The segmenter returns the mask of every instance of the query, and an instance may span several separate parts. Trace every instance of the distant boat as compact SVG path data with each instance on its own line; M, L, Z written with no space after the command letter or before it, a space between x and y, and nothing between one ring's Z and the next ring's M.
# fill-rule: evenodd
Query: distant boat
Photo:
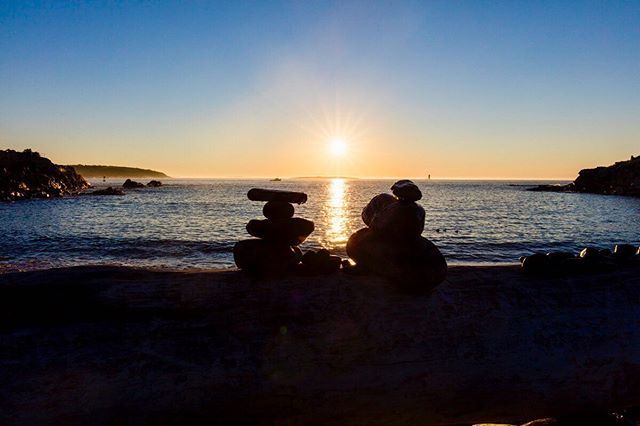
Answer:
M275 177L277 178L271 179L271 181L278 182L283 181L281 180L283 179L279 178Z

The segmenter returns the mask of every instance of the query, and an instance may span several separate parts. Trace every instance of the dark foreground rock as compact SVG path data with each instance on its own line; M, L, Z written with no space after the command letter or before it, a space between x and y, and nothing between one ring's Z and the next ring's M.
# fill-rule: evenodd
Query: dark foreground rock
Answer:
M144 184L139 182L133 181L131 179L127 179L123 184L122 187L125 188L131 189L136 188L144 188L145 186Z
M151 181L147 183L147 187L161 187L163 185L161 181L155 180L151 180Z
M234 261L239 268L249 272L268 275L273 274L281 274L292 270L293 267L298 264L302 256L300 250L283 243L278 243L257 239L241 240L235 244L233 252L234 256Z
M77 194L90 186L72 167L56 165L46 158L41 157L39 153L28 150L21 152L10 150L0 150L0 201L10 201L34 198L51 198Z
M122 190L118 188L108 187L109 188L93 191L87 194L88 195L108 196L113 195L120 196L125 194Z
M517 266L475 267L450 267L445 283L429 294L402 294L393 284L374 276L329 275L257 280L238 271L184 272L117 267L82 267L0 275L0 425L233 424L469 425L479 423L521 424L532 419L620 409L640 403L640 326L640 275L632 270L583 275L579 277L539 277L522 274Z
M401 288L426 291L432 289L445 279L447 271L447 265L444 257L433 243L423 237L418 236L399 244L394 241L390 241L369 228L364 228L353 234L349 239L346 246L347 254L355 261L359 268L364 268L369 271L392 280L394 284Z
M305 203L307 200L307 194L301 192L297 192L280 190L271 190L267 189L253 188L246 193L250 201L275 201L299 204Z
M634 157L632 156L630 160L618 162L610 166L590 169L584 169L579 172L579 176L571 183L567 185L543 185L528 189L532 191L589 193L611 195L640 196L640 157Z

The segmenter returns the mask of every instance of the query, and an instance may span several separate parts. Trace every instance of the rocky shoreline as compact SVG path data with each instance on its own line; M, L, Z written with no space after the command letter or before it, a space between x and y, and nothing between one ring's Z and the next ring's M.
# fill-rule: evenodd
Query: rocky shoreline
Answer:
M573 182L566 185L541 185L528 189L529 191L544 192L579 193L588 193L608 195L640 196L640 157L632 156L630 160L618 162L612 165L605 167L598 167L590 169L584 169L579 172L579 176Z
M8 149L0 151L0 201L12 201L37 198L54 198L77 194L91 186L76 172L73 167L57 165L39 154L28 149L21 152Z

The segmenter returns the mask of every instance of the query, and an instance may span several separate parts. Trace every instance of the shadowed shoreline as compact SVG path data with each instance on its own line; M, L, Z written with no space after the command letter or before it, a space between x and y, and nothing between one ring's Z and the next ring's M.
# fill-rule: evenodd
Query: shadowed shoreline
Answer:
M571 277L531 277L514 266L452 266L445 282L428 294L403 294L376 277L339 275L254 280L239 271L184 272L108 266L86 266L0 275L1 400L0 421L4 424L49 423L209 423L215 421L324 423L329 422L416 424L527 420L587 410L619 408L640 403L635 384L640 378L640 332L635 325L640 314L640 280L636 269Z

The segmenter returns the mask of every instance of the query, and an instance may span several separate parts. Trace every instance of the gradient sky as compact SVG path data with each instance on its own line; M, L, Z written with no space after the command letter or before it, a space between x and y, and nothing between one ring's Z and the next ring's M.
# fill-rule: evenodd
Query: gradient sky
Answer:
M0 146L9 149L34 148L58 163L109 164L159 169L173 176L239 177L340 175L374 177L504 178L574 178L579 169L612 163L640 153L640 2L503 1L383 2L359 1L211 2L60 2L0 1ZM345 157L332 156L328 143L339 136L349 145Z

